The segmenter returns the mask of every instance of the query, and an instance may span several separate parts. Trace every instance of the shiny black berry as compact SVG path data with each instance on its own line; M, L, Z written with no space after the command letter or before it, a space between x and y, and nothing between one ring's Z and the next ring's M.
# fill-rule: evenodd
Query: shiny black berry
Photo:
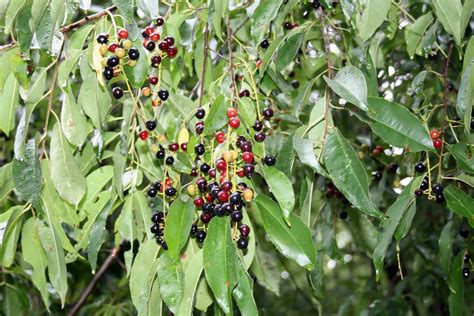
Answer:
M436 201L435 199L436 203L437 203L441 204L445 202L445 198L443 194L442 193L440 194L436 194Z
M250 91L247 89L243 89L245 90L240 91L239 96L239 97L243 98L241 97L250 97Z
M469 268L465 267L464 267L462 271L463 276L465 279L469 278L470 274L470 272Z
M240 222L243 218L243 216L242 212L238 211L235 211L231 213L231 217L232 221L236 222Z
M152 234L156 235L160 235L161 230L160 229L159 225L155 224L151 226L150 231Z
M321 6L320 2L318 1L320 0L313 0L312 5L314 9L319 9Z
M150 187L147 192L148 196L150 197L154 197L156 196L158 192L157 192L156 188L152 187Z
M198 228L196 224L192 224L191 231L190 230L191 235L195 236L198 230Z
M271 166L275 165L276 161L276 158L274 156L270 155L266 155L264 159L264 161L265 165L270 166Z
M258 132L262 130L263 129L263 125L261 121L257 120L254 125L253 128L254 130Z
M435 183L434 185L433 183L432 189L434 193L438 194L442 194L444 190L444 187L440 184L439 183Z
M99 44L107 44L108 40L108 36L105 34L99 34L96 39Z
M237 242L237 247L240 249L247 249L248 245L248 240L244 238L239 238Z
M262 114L266 120L269 120L272 116L273 118L274 113L273 109L269 108L265 108L262 112Z
M157 224L160 223L164 222L164 213L162 212L158 212L153 214L151 219L153 223Z
M239 203L241 200L241 194L237 192L232 194L231 194L229 198L229 202L234 205Z
M342 211L339 213L339 217L343 220L347 219L348 215L347 211Z
M294 89L298 89L299 85L299 81L297 80L293 80L292 82L292 86Z
M151 59L151 65L156 68L158 67L161 62L161 60L162 60L160 56L153 56Z
M205 152L205 148L203 144L197 144L195 147L195 153L198 155L203 155Z
M205 231L201 230L198 230L195 235L198 242L203 242L205 240L206 236L207 235Z
M417 197L419 197L423 195L423 190L419 189L416 189L418 190L414 190L416 191L414 192Z
M256 142L262 142L264 141L266 137L265 133L261 132L260 132L256 134L255 134L254 138Z
M161 246L164 250L168 250L168 247L166 241L162 241Z
M163 150L159 150L156 154L156 158L159 159L163 159L165 156L165 151Z
M163 101L166 101L167 100L169 96L169 92L167 90L161 89L158 93L159 98Z
M112 68L118 65L120 61L118 57L116 56L112 56L108 58L106 63L107 63L108 68L109 67L113 67Z
M109 80L113 78L113 76L114 72L112 68L108 67L105 67L103 71L103 75L106 80Z
M167 158L166 156L165 163L168 165L173 165L174 161L174 157L170 156L168 156Z
M158 17L156 20L156 25L159 26L163 26L165 21L164 20L162 17Z
M417 173L421 173L426 171L426 167L423 163L423 162L419 161L421 162L417 162L415 166L415 170Z
M210 169L210 166L206 163L202 163L200 167L201 172L206 173L208 173Z
M165 192L166 196L170 197L175 195L177 191L176 190L176 189L172 187L167 187L169 188L166 188Z
M148 41L146 44L145 48L149 51L153 51L156 47L156 46L155 42L152 41Z
M119 87L115 87L112 89L112 93L113 95L116 99L120 99L123 95L123 90Z
M381 180L383 176L383 172L379 171L376 171L373 175L375 180L379 181Z
M202 119L204 118L206 113L204 109L203 108L199 108L196 110L195 117L198 119Z
M152 131L156 128L157 124L156 120L148 120L145 124L148 130Z
M139 59L140 54L138 50L139 49L134 48L130 48L128 52L128 55L131 60L135 60Z
M263 49L267 49L269 47L269 43L267 39L265 39L260 43L260 47Z

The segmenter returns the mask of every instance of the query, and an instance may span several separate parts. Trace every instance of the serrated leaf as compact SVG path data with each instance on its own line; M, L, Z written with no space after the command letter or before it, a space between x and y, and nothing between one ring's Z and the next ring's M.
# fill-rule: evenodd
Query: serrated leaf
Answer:
M420 44L424 34L430 25L433 21L433 16L430 11L428 13L417 18L413 23L408 25L405 29L405 40L407 47L407 52L412 59L415 53L421 53L421 46Z
M154 239L150 239L141 245L132 266L130 273L130 280L129 284L132 301L137 311L138 315L149 315L156 311L149 310L149 302L151 299L153 285L157 271L159 261L157 257L160 248L159 247Z
M468 156L469 148L470 147L465 144L460 143L456 143L456 144L446 146L450 154L454 157L460 168L470 173L474 173L474 158L469 158Z
M283 216L286 222L290 225L289 218L290 214L294 207L295 203L295 196L291 181L288 178L284 173L277 169L273 167L264 167L264 177L267 184L271 192L275 197L279 204L281 208Z
M462 5L460 0L432 0L432 4L436 15L438 19L441 23L446 31L452 35L453 35L457 44L460 45L462 40L461 25Z
M275 168L285 174L291 175L291 171L294 163L295 157L295 152L293 146L293 141L294 133L290 134L281 147L278 153L276 161Z
M287 39L285 43L278 49L276 60L276 64L277 70L281 72L284 71L287 65L294 60L298 52L301 48L305 35L304 33L297 33Z
M267 0L262 2L257 7L252 17L252 26L251 31L252 35L256 40L257 44L262 40L267 29L268 29L271 22L277 16L279 8L282 4L283 0Z
M28 141L23 159L21 160L14 159L12 165L13 180L15 184L16 189L22 197L32 203L38 204L42 186L41 179L41 170L39 161L36 152L36 145L34 139Z
M164 252L160 257L158 268L158 281L160 288L160 292L163 300L170 310L171 312L176 313L180 306L184 291L184 275L180 261L175 261L169 256L168 252Z
M474 199L470 195L453 185L450 185L444 189L443 193L446 199L448 207L450 210L463 217L467 217L468 219L473 220L474 218L474 211L473 207L474 203Z
M367 102L367 84L364 76L361 70L354 66L349 65L343 68L339 71L333 79L323 76L326 82L333 91L348 102L351 103L359 108L364 111L366 111L368 107Z
M368 102L369 110L368 115L373 122L369 123L373 129L372 130L388 143L398 147L409 147L411 152L416 152L426 150L433 150L432 140L427 130L423 127L423 123L405 107L399 104L385 100L386 99L375 97L369 97Z
M194 205L192 199L190 199L186 202L178 199L174 201L169 210L166 218L166 222L164 234L169 249L168 252L170 256L174 261L179 261L180 253L189 238L190 232L194 217Z
M370 39L375 32L385 19L387 15L390 8L391 2L390 0L367 0L363 9L362 12L357 12L355 16L356 18L356 24L359 37L364 41Z
M293 260L299 265L311 271L316 265L316 253L310 231L300 219L300 218L291 213L288 220L291 226L290 227L286 224L281 216L281 209L273 200L263 195L259 194L255 199L257 205L262 219L264 228L270 240L281 254L288 258Z
M71 149L64 136L61 132L58 124L56 124L53 129L53 134L51 140L51 149L50 153L51 159L51 178L56 189L62 198L72 204L77 206L86 192L87 186L85 178L82 174L78 164L77 163L72 154Z
M362 163L359 159L357 154L348 141L343 136L339 130L335 129L327 134L326 143L323 150L323 160L330 177L334 184L353 205L365 213L371 216L381 217L382 213L374 206L369 196L368 191L369 186L367 173Z

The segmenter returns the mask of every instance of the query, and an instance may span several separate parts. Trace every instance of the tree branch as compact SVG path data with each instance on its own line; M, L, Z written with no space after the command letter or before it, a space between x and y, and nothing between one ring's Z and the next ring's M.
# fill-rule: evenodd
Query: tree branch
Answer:
M325 15L322 6L319 10L319 15L321 23L321 30L324 43L326 61L327 67L328 77L332 79L332 68L330 58L330 42L327 33L325 22ZM330 108L330 101L329 90L326 85L325 94L325 99L324 122L324 127L322 141L323 146L326 141L328 125L328 120Z
M94 289L96 285L100 279L117 257L120 250L120 246L116 248L114 248L101 267L92 280L86 288L81 295L79 299L68 314L70 316L76 315L88 297Z
M229 54L229 69L231 78L233 94L233 101L234 107L237 107L236 98L237 100L237 93L235 81L234 70L232 46L232 31L230 25L230 18L228 14L226 18L227 34L227 43Z
M206 23L206 25L204 35L204 44L203 59L203 63L201 75L201 79L199 97L199 107L203 106L202 105L202 101L204 90L206 72L207 62L207 57L209 42L209 23Z
M118 8L114 5L111 6L97 13L87 16L82 19L70 24L63 27L58 30L63 33L67 33L72 30L81 26L92 20L94 20L102 17L103 16L108 14L108 12L112 12Z

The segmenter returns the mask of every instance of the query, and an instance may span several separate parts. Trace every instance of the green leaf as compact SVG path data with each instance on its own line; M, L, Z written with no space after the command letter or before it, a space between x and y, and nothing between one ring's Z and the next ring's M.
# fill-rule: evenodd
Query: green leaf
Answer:
M293 133L288 136L288 137L283 144L280 149L277 156L277 160L275 166L275 168L285 174L291 175L291 171L293 166L295 157L295 153L293 149L293 141L294 133Z
M407 47L407 52L412 59L415 53L421 54L421 41L426 31L433 21L433 15L429 11L428 13L419 17L415 20L413 24L409 24L405 29L405 39Z
M280 208L273 200L263 195L259 194L255 199L257 205L262 219L264 228L270 240L281 254L288 258L293 260L299 265L309 270L313 269L316 265L316 253L310 231L300 219L300 218L293 214L290 214L289 219L290 227L282 220Z
M188 267L185 272L183 301L182 299L177 315L182 316L189 316L193 315L194 298L197 288L203 269L203 251L199 250L190 260Z
M383 219L382 226L383 230L379 235L376 248L374 250L373 255L373 259L376 272L376 279L379 281L383 270L384 261L387 251L390 245L395 232L400 223L404 214L413 208L416 209L415 195L405 195L402 193L386 213L387 217ZM404 190L410 190L409 186Z
M457 112L461 118L464 122L466 132L469 136L470 131L470 127L472 111L473 96L474 84L474 60L467 65L465 70L462 75L456 102L456 108Z
M115 223L115 232L120 236L119 240L126 240L131 243L131 247L130 252L125 253L125 264L127 271L127 276L130 272L131 266L131 254L133 254L134 248L133 243L137 236L136 231L133 212L132 208L133 198L133 194L126 196L125 201L119 216ZM93 268L95 268L95 262Z
M232 291L237 284L236 269L237 269L238 259L234 245L231 236L231 228L228 217L215 217L208 226L207 237L205 240L203 249L204 267L207 282L212 291L217 302L226 315L232 312L232 302L231 295Z
M169 255L168 252L164 252L160 257L158 268L158 281L160 288L160 292L163 300L170 310L171 312L176 313L180 306L183 297L184 289L184 275L180 261L175 262Z
M40 241L46 255L48 266L48 275L51 283L60 296L62 307L64 307L66 294L68 289L67 278L67 271L64 253L61 242L54 228L50 225L46 226L43 222L37 221L37 227Z
M281 275L277 265L278 260L275 252L265 251L262 246L256 248L255 260L252 262L251 270L257 278L257 282L262 286L268 290L274 293L278 296L280 296L280 287Z
M119 11L125 20L127 24L128 24L132 23L134 12L135 4L131 4L129 0L112 0L112 1L117 7Z
M85 116L81 112L80 108L76 102L75 98L72 92L66 92L64 98L62 105L61 114L61 127L64 135L70 143L78 147L82 146L86 139L88 134L88 125Z
M243 121L248 127L252 127L255 124L257 116L256 115L256 106L250 98L239 98L238 100L239 108L238 106L239 113L239 117L241 117Z
M441 23L447 32L454 36L455 40L458 45L461 45L462 39L461 27L461 23L462 5L460 0L432 0L432 4L436 15L438 19Z
M367 173L362 163L359 159L357 154L348 141L343 136L337 128L327 134L326 143L323 150L323 158L325 166L328 171L330 177L334 184L353 205L368 215L372 216L381 217L381 213L373 204L369 196L368 189L369 186Z
M438 243L439 253L439 257L441 268L443 269L444 273L448 275L450 269L452 253L453 239L453 221L448 221L442 230Z
M453 316L462 316L464 307L464 282L462 270L463 267L464 251L459 251L458 255L454 259L452 262L450 271L449 276L449 283L450 291L448 299L449 309L449 314Z
M102 124L105 120L111 106L112 101L110 95L109 91L107 91L105 87L101 86L98 81L95 72L91 72L88 76L84 78L81 87L78 98L78 102L81 106L86 114L90 117L94 126L101 129Z
M25 199L35 204L38 203L41 192L42 183L41 182L41 170L39 161L36 152L36 145L34 139L27 142L25 157L21 160L14 159L12 165L13 180L15 184L15 187L19 194Z
M157 256L160 249L154 239L150 239L141 245L132 266L130 273L130 279L129 284L132 301L137 311L138 315L149 315L156 311L149 310L149 302L151 299L153 285L158 267L159 260L157 260Z
M209 18L212 23L216 36L222 39L222 18L226 16L228 13L227 14L228 6L228 0L212 0L210 1L209 10Z
M382 98L373 97L369 97L368 100L369 109L368 114L373 121L370 125L375 133L377 134L388 143L398 147L409 147L411 152L416 152L426 150L433 150L432 139L420 120L405 107L396 103L388 101Z
M24 97L26 103L33 104L38 103L43 96L43 93L45 89L47 76L48 68L37 68L32 76L32 77L28 91Z
M14 184L12 174L12 163L9 163L0 168L0 201L1 201L13 190L14 186Z
M294 207L295 203L295 196L291 181L288 178L284 173L273 167L264 167L264 177L267 184L271 192L275 197L279 204L281 208L283 216L286 222L290 225L289 220L290 214Z
M33 37L33 33L30 29L29 23L32 16L32 6L33 0L25 0L25 4L19 13L15 20L15 29L18 43L19 43L21 53L26 53L29 51L31 43Z
M464 74L468 66L474 59L474 36L471 36L468 43L464 53L463 59L463 63L462 74ZM474 3L474 1L470 0L469 0L465 3L470 2Z
M169 250L168 250L170 257L175 261L179 261L180 253L189 238L190 232L194 217L194 205L192 199L190 199L186 202L178 199L174 201L169 210L166 218L166 222L164 234Z
M7 77L1 93L0 94L0 130L8 134L14 129L15 125L15 116L16 110L19 104L19 84L12 72Z
M448 208L452 211L459 215L463 217L467 217L468 219L473 220L474 218L474 210L472 206L474 205L474 200L471 196L460 189L453 185L450 185L444 189L443 193L446 199Z
M150 0L138 0L137 3L138 8L144 12L147 16L153 19L157 18L159 15L159 3L158 1Z
M468 156L469 148L470 147L465 144L459 143L458 143L451 145L447 145L447 149L455 159L459 166L461 168L467 172L474 173L474 158L469 158Z
M324 76L325 81L334 92L342 98L348 102L356 106L362 110L366 111L368 107L367 104L367 84L364 75L361 70L354 66L349 65L341 69L336 75L333 79Z
M132 88L141 88L144 82L147 78L149 70L149 61L147 57L147 54L143 46L140 41L136 41L134 47L138 50L140 54L140 58L138 59L137 64L133 67L128 66L130 65L125 65L124 68L127 78L130 82Z
M300 91L295 99L294 104L295 117L299 119L301 112L306 104L311 92L314 85L314 84L318 78L318 76L316 76L310 81L305 82L304 85L300 90Z
M204 122L204 135L211 135L215 131L223 127L227 124L228 120L226 113L226 111L229 106L225 99L223 95L219 95L214 101L211 106L209 113L206 118Z
M284 71L286 67L290 62L294 61L296 56L298 52L301 48L305 35L304 33L297 33L287 39L285 43L278 49L276 60L276 67L280 72Z
M266 1L261 1L259 6L257 6L252 17L252 22L251 33L254 38L256 43L260 43L267 31L270 25L272 20L277 16L279 9L282 4L283 0L264 0Z
M148 201L144 193L140 191L136 191L133 195L133 206L138 229L144 231L148 238L148 239L152 239L153 237L152 233L150 232L150 228L152 224L151 219L151 209L148 204Z
M49 296L45 271L47 267L47 259L46 254L42 248L38 232L38 226L34 218L30 218L24 223L21 235L21 243L23 259L31 265L33 271L31 278L33 283L39 291L46 307L49 308Z
M364 41L370 39L381 24L382 24L386 17L390 8L391 2L390 0L367 0L363 9L362 12L356 12L356 24L359 37Z
M77 206L86 192L87 186L86 181L77 163L72 154L71 149L64 136L61 132L58 124L56 124L53 130L53 134L51 140L50 152L51 160L51 178L56 189L62 198L72 204Z
M5 212L0 214L0 264L4 267L8 268L13 264L15 257L19 235L22 227L24 211L24 207L19 205L12 207Z

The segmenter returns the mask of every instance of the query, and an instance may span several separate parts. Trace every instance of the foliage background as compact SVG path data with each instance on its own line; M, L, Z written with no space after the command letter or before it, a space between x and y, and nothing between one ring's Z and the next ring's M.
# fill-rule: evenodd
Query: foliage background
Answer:
M229 16L236 72L244 76L237 87L252 90L251 104L271 105L277 113L265 145L266 151L277 155L277 167L290 179L269 184L287 191L292 180L294 212L305 227L289 235L310 231L317 253L316 266L307 270L280 254L264 235L277 236L284 228L267 229L262 223L261 205L248 207L257 244L249 275L254 277L253 294L260 313L269 315L334 314L432 314L473 315L473 278L462 278L462 268L473 269L472 260L463 258L472 252L473 198L472 93L474 86L473 0L321 1L324 11L305 1L154 1L150 0L124 1L5 0L0 3L1 47L0 100L0 161L1 311L6 315L71 313L96 272L102 277L93 290L80 305L80 314L116 315L137 313L157 315L181 307L172 299L184 286L182 277L173 278L173 268L185 270L200 250L193 240L185 247L185 256L178 264L156 259L158 248L147 234L151 212L146 195L147 184L162 176L162 169L151 155L148 144L135 139L142 122L134 112L131 118L132 99L113 100L92 69L99 67L94 58L95 35L109 28L112 16L118 25L125 25L140 48L140 30L159 15L167 15L164 33L174 36L180 45L178 58L163 62L161 80L172 96L159 113L160 131L170 139L176 139L180 126L187 126L193 135L194 120L188 117L199 104L199 85L205 73L203 104L215 106L216 97L224 95L227 105L232 97L225 17ZM424 174L415 175L414 166L420 159L428 163L430 181L451 185L444 204L434 203L430 185L427 198L412 197ZM202 282L194 296L195 312L222 313L202 275ZM133 89L139 89L151 69L142 64L127 74ZM355 207L351 207L327 195L328 179L332 179ZM76 28L60 29L111 6L119 7ZM441 130L444 143L441 153L433 149L428 131L434 128ZM271 196L261 174L252 179L257 194ZM388 219L381 219L376 211L386 212L396 202L408 204L393 208ZM203 60L206 24L210 32L206 64ZM377 144L387 149L381 156L371 154ZM265 36L271 45L264 51L258 45ZM362 178L361 190L351 199L346 193L356 190ZM299 24L290 31L284 29L283 22ZM333 147L321 149L328 136ZM399 164L397 173L389 172L392 163ZM344 135L338 140L334 125ZM143 113L153 115L149 104ZM191 180L182 176L182 187ZM370 111L380 107L379 117ZM256 60L263 61L257 72ZM344 221L340 212L349 213ZM96 271L105 266L104 275ZM465 239L459 231L469 232ZM180 171L189 171L185 163ZM283 198L273 191L276 200Z

